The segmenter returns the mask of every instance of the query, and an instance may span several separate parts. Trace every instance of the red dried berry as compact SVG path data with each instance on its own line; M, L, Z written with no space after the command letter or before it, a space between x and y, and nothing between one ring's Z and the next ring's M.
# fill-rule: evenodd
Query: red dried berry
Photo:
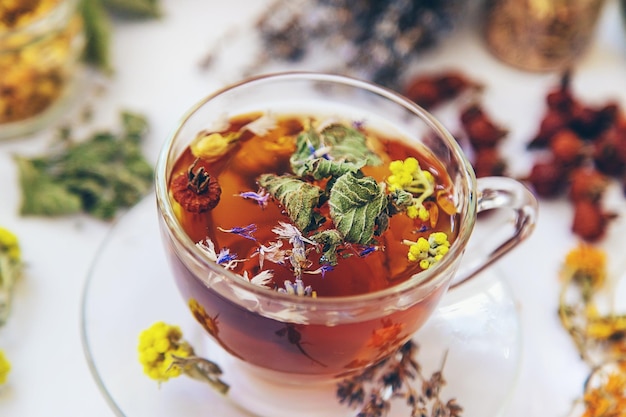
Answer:
M186 173L181 173L172 180L171 188L174 199L187 211L193 213L200 213L208 211L212 209L219 203L221 195L221 188L216 177L208 174L203 167L198 168L195 172L194 169L198 161L197 159L189 168Z
M448 71L437 75L421 75L414 78L409 82L404 92L405 96L419 105L427 109L431 108L457 97L465 91L471 88L480 89L480 85L470 80L462 74L454 71Z
M496 125L478 104L473 104L462 111L460 118L471 145L475 149L494 147L508 134L508 131Z
M428 78L417 78L412 81L405 90L404 94L406 97L422 107L428 109L433 107L441 102L441 99L439 91L432 79Z
M541 122L538 132L528 145L528 148L544 148L548 146L553 136L558 132L566 128L568 125L570 118L565 113L554 110L549 110L544 116Z
M596 168L607 175L618 176L626 171L626 128L622 130L618 126L613 126L605 132L601 136L593 145L593 158Z
M574 104L574 100L572 95L569 89L558 88L558 89L549 92L546 96L546 102L549 109L559 112L564 113L569 113L571 109Z
M571 115L570 127L579 135L590 140L595 140L599 135L613 124L618 113L619 107L614 103L610 103L600 108L594 108L582 106L575 106L570 113Z
M564 165L571 166L579 164L585 156L585 142L575 133L567 128L556 133L552 138L550 142L550 148L556 161Z
M584 240L591 242L599 240L604 236L608 222L608 221L615 216L606 214L602 211L601 204L582 199L584 200L577 201L574 206L574 216L572 226L572 232Z
M570 183L569 194L570 201L577 202L583 200L587 200L593 202L599 202L609 184L609 181L607 177L595 169L591 168L579 168L572 171L569 176Z
M507 166L506 162L502 157L496 148L484 148L477 152L474 159L473 166L477 177L496 176L500 176L504 175Z
M444 73L435 79L435 83L442 97L447 100L455 98L465 91L470 88L477 89L477 90L482 88L482 86L475 82L470 80L465 76L459 73L452 71Z
M526 180L530 183L536 194L542 197L554 197L558 195L564 190L565 186L566 172L561 165L557 164L553 161L537 161L532 168L530 174Z
M567 70L562 74L558 88L551 91L546 95L546 101L549 108L568 113L574 103L573 96L571 92L571 71Z

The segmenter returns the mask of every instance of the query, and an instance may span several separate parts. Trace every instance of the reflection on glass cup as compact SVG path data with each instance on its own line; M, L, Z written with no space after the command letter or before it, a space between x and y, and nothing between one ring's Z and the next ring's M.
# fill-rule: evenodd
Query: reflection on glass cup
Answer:
M466 281L521 242L533 230L536 214L536 200L522 184L508 178L487 178L476 180L471 167L453 137L427 112L394 92L366 82L335 75L312 73L283 73L250 79L212 94L190 110L165 145L158 161L156 183L160 225L164 242L179 290L195 318L224 350L263 377L289 384L331 380L361 371L398 349L423 325L447 290ZM384 137L393 139L377 147L387 163L401 148L415 151L445 183L451 245L445 254L425 269L411 264L413 270L397 282L388 282L395 256L407 263L408 238L416 239L415 220L403 215L390 216L388 230L397 241L383 235L373 237L375 245L347 244L351 248L375 248L374 255L342 252L333 270L324 276L303 274L315 290L320 289L317 297L293 295L273 287L285 288L282 281L269 288L253 284L234 268L227 268L195 243L207 236L213 238L215 255L226 245L243 258L258 259L260 249L253 251L238 242L259 246L259 242L222 232L237 225L256 224L255 237L270 233L275 224L262 221L281 214L282 207L273 201L266 209L233 193L258 189L255 183L258 172L286 173L284 149L270 146L260 138L265 133L249 133L235 145L225 164L221 159L205 162L206 172L217 177L222 187L222 197L216 208L204 214L187 214L172 196L170 185L175 176L198 171L188 146L200 133L224 132L224 122L249 114L300 115L304 121L316 118L329 126L328 120L350 120L357 130L367 125L366 132L384 132ZM494 243L495 249L484 255L467 253L463 265L459 268L479 212L496 208L511 209L516 230ZM326 290L350 276L365 283L383 281L388 283L379 287L374 284L337 295L324 295ZM298 132L306 128L292 124L275 139L293 143ZM387 164L372 168L364 167L362 171L385 183ZM316 246L307 242L307 256L318 256L321 243ZM273 264L272 269L293 272L293 265ZM304 232L303 236L315 243L311 233ZM283 249L295 250L285 240ZM282 221L289 223L290 218L283 214ZM237 176L248 179L238 183Z

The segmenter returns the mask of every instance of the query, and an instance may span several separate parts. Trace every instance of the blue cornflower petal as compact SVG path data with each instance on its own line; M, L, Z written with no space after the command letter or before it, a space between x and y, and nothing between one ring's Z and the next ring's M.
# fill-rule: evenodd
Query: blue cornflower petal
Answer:
M230 251L228 248L224 248L222 249L221 249L217 257L216 263L219 264L224 264L234 260L238 257L235 253L230 253Z
M218 227L219 230L223 232L235 234L240 236L251 240L256 241L256 239L251 235L257 230L257 226L255 224L251 224L243 227L236 227L229 229L225 229Z

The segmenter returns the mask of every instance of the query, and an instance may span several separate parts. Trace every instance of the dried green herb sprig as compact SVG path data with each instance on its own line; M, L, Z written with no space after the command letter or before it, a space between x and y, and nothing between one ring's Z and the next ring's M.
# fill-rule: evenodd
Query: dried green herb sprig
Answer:
M159 0L81 0L79 4L79 10L84 22L84 27L86 38L86 45L84 53L84 61L109 74L113 69L113 65L111 61L111 52L110 41L112 30L112 25L109 13L110 12L134 18L155 18L161 15Z
M391 409L393 399L404 399L411 410L411 416L422 417L461 417L463 409L453 398L445 402L440 398L442 389L446 383L443 374L444 358L441 368L434 372L427 380L421 373L421 367L415 359L419 346L412 340L405 344L394 354L356 376L346 379L339 383L337 390L337 395L341 403L346 403L350 406L360 406L357 417L385 417ZM416 390L411 383L417 378L421 379L421 391Z
M159 0L103 0L103 3L106 8L112 12L126 17L141 18L155 18L160 17L162 13Z
M84 212L101 219L110 220L116 215L118 209L132 206L148 193L152 186L153 170L142 154L140 143L147 130L148 124L143 116L124 111L121 116L123 128L120 134L108 131L97 132L87 139L82 141L65 140L59 148L45 156L30 158L19 156L15 158L19 171L22 199L20 211L22 215L57 216L74 214Z

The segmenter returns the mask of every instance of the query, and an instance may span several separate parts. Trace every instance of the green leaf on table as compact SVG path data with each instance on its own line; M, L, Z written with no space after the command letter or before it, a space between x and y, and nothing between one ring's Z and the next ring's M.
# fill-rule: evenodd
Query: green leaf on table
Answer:
M345 238L349 242L366 245L371 243L376 230L377 220L385 210L387 203L387 199L383 188L371 177L359 177L353 173L348 173L338 178L331 190L329 199L330 215L337 229Z
M258 179L259 185L264 188L276 199L280 202L295 225L301 231L305 231L312 227L317 226L317 219L314 210L318 205L323 192L320 188L316 186L303 181L295 177L287 175L281 176L273 174L263 174Z
M104 6L109 10L115 13L129 17L144 18L153 18L161 16L161 12L158 0L103 0Z
M60 184L46 174L47 166L46 160L38 159L29 160L22 157L15 157L17 163L22 193L22 198L20 214L27 215L58 216L79 213L82 209L82 205L80 197L70 192L64 185Z
M83 57L86 62L109 74L113 69L111 61L111 46L112 24L109 12L134 18L152 18L159 17L161 13L158 0L79 0L79 10L84 22L84 29L86 40L86 44Z
M17 157L22 195L21 215L31 215L60 216L84 211L98 218L108 220L114 217L118 209L133 206L152 188L153 170L142 154L138 127L146 121L141 116L123 112L122 119L124 130L118 134L110 132L97 132L86 140L74 143L68 141L59 149L47 156L30 159ZM140 129L146 131L145 126Z
M101 0L80 0L80 12L83 18L86 43L83 57L86 62L107 73L112 71L112 67L110 59L110 41L112 28L109 16Z

